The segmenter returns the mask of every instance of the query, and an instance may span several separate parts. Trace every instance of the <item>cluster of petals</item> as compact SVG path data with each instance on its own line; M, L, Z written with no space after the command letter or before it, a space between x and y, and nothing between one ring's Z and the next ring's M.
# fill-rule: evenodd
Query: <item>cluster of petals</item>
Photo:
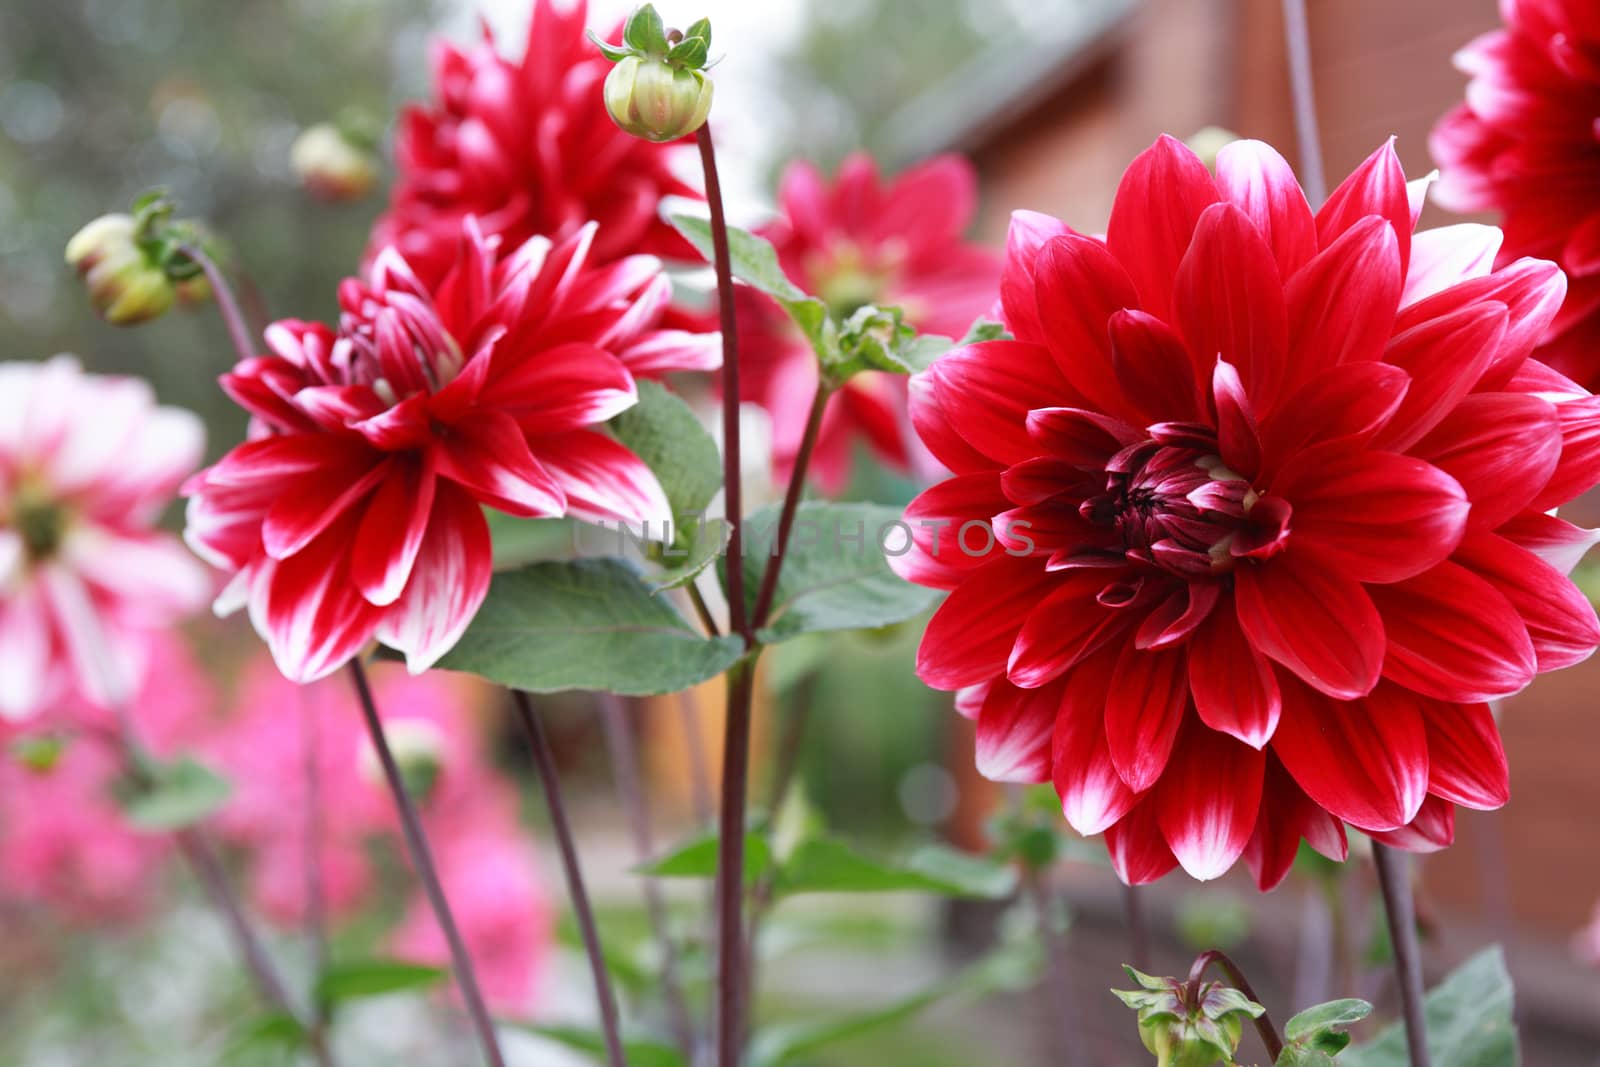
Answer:
M936 157L885 182L871 157L861 152L847 158L830 186L809 161L790 163L779 186L779 216L758 232L774 244L785 274L804 290L820 296L841 320L863 305L900 306L910 324L923 332L959 337L991 307L1000 264L993 253L963 240L976 208L976 176L970 164L958 156ZM787 480L798 452L818 379L818 359L775 301L743 286L737 292L745 399L763 406L771 417L775 474ZM842 490L849 477L853 450L864 442L876 459L901 472L916 469L933 473L907 422L905 379L886 372L856 374L829 402L809 468L818 484L831 493Z
M234 795L217 817L218 830L247 856L252 901L265 917L287 928L298 928L306 918L313 879L306 863L315 854L319 906L337 922L374 905L378 874L372 846L385 842L397 853L402 846L399 822L353 693L335 679L297 687L263 660L250 666L241 682L234 714L218 724L204 746L207 758L235 783ZM403 766L426 768L413 783L444 883L489 996L498 1010L526 1011L549 949L551 919L532 844L519 825L516 786L493 768L474 710L486 688L463 676L432 672L419 678L381 664L372 671L373 690L390 742ZM422 962L447 962L445 946L420 895L390 937L395 953Z
M1505 241L1498 260L1502 265L1525 255L1557 261L1571 279L1566 303L1552 324L1540 359L1589 388L1600 386L1600 8L1590 0L1500 0L1504 28L1484 34L1456 53L1456 65L1470 77L1465 102L1443 118L1432 133L1431 147L1442 172L1433 196L1445 207L1461 212L1500 211Z
M1283 879L1301 839L1335 859L1346 856L1345 824L1411 850L1449 843L1456 805L1494 809L1508 798L1506 762L1489 702L1589 655L1600 641L1595 612L1566 575L1598 535L1558 519L1553 510L1600 481L1600 400L1531 356L1566 293L1556 265L1528 258L1494 269L1495 230L1470 224L1414 233L1426 182L1408 184L1391 145L1380 148L1313 214L1285 160L1260 142L1238 141L1221 151L1215 176L1181 143L1164 137L1134 161L1119 186L1105 237L1084 236L1043 215L1014 216L1001 285L1001 311L1013 338L957 349L912 381L911 416L925 444L955 475L918 496L905 513L917 543L895 563L913 581L951 591L926 630L917 670L977 720L979 768L994 779L1055 783L1068 822L1085 835L1104 833L1114 866L1128 883L1151 881L1180 864L1195 878L1216 878L1243 856L1264 889Z
M598 426L638 401L635 376L716 366L717 337L662 327L672 287L654 256L630 256L598 268L588 265L596 228L588 224L558 244L539 237L508 249L468 219L457 236L459 257L443 281L431 291L392 248L378 255L363 278L341 286L339 327L294 320L278 321L265 332L270 354L245 360L222 378L223 389L252 415L251 438L189 481L187 540L204 558L234 575L216 602L221 614L245 606L285 675L306 682L331 673L374 637L405 653L413 673L426 669L454 644L487 592L493 561L484 506L521 517L572 516L632 523L665 521L671 509L646 464Z
M600 224L593 255L601 263L643 252L690 260L694 253L658 215L659 200L668 195L699 196L673 172L682 147L649 143L619 130L605 114L601 85L612 66L585 36L586 4L536 0L523 57L515 62L502 56L486 27L482 41L464 50L442 40L433 45L433 103L409 106L401 115L395 144L398 172L389 209L374 225L372 254L396 247L425 282L436 285L454 265L461 224L473 215L487 234L503 236L512 247L537 234L561 241L594 220Z
M137 690L145 670L150 633L168 626L201 607L212 592L208 575L175 538L155 526L180 484L202 460L203 428L193 413L157 405L148 384L135 379L84 374L76 359L60 355L43 363L0 363L0 718L26 719L61 703L82 699L106 708L125 704Z
M173 754L192 742L215 698L210 685L186 648L172 634L157 631L149 634L138 654L147 667L140 685L115 714L80 697L65 698L26 722L7 727L0 722L0 909L41 910L78 924L101 925L134 919L157 899L160 875L171 852L171 837L132 828L117 803L115 789L127 770L117 720L125 715L155 754ZM37 765L19 756L27 745L60 745L57 755Z

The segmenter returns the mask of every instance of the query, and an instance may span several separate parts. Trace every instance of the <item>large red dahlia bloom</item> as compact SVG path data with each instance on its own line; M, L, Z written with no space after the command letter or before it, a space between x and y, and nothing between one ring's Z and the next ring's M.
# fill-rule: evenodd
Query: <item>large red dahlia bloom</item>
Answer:
M970 164L958 156L942 156L913 168L885 184L870 156L856 153L844 162L831 189L812 165L801 160L787 167L779 191L780 216L759 232L775 246L786 274L808 292L818 294L841 319L867 304L900 306L908 322L923 331L960 338L975 319L991 310L999 257L962 239L976 207L976 177ZM743 286L737 292L745 371L744 398L762 405L772 417L774 461L779 477L789 477L802 439L818 377L817 358L774 301ZM855 376L830 399L810 467L819 484L834 493L848 481L852 447L863 439L878 458L905 472L920 456L906 418L904 378L868 371Z
M483 505L522 517L574 516L639 522L667 520L671 509L650 469L620 443L593 428L636 402L635 374L716 366L716 337L658 329L671 286L653 257L630 257L598 270L587 266L593 225L556 246L536 237L506 256L468 220L457 264L432 296L396 251L379 254L365 280L343 283L339 329L293 320L277 322L265 334L272 355L245 360L221 380L225 390L253 415L252 438L190 481L187 538L198 553L236 575L218 601L219 612L245 605L282 671L297 682L328 675L374 636L405 653L413 673L426 669L455 642L486 594L492 565Z
M1541 359L1590 388L1600 384L1600 8L1590 0L1500 0L1506 28L1480 36L1456 54L1456 65L1471 77L1464 104L1447 115L1434 129L1430 145L1442 172L1434 198L1452 211L1502 211L1505 240L1499 263L1529 254L1557 261L1572 279L1565 306L1554 322Z
M425 284L435 285L451 267L463 219L473 214L487 235L503 235L512 247L537 234L563 240L591 220L601 224L591 256L600 264L637 252L691 259L694 253L657 214L663 195L700 195L672 174L671 160L678 147L650 143L620 131L605 113L600 87L612 66L585 37L586 4L580 1L564 9L551 0L537 0L523 57L516 62L501 57L487 29L481 42L466 51L440 40L433 49L435 103L409 106L401 115L396 148L398 175L389 210L374 226L372 252L395 246Z
M1549 513L1600 479L1600 400L1528 356L1565 292L1559 269L1531 259L1491 272L1480 226L1412 233L1422 189L1408 187L1391 146L1378 150L1314 216L1284 160L1260 142L1239 141L1221 152L1215 179L1186 147L1165 137L1135 161L1119 187L1105 239L1085 237L1042 215L1019 214L1011 231L1000 301L1014 339L960 348L913 380L912 416L925 443L956 475L922 494L906 511L917 545L898 564L911 580L951 590L921 643L918 672L933 687L964 690L961 707L977 718L979 767L994 779L1055 782L1069 822L1084 835L1102 833L1125 881L1148 882L1180 864L1196 878L1218 877L1243 854L1264 889L1284 877L1301 838L1331 857L1345 856L1344 822L1404 848L1440 847L1452 838L1454 804L1493 809L1507 798L1506 764L1487 701L1522 689L1538 672L1576 663L1600 644L1595 612L1564 575L1596 537Z

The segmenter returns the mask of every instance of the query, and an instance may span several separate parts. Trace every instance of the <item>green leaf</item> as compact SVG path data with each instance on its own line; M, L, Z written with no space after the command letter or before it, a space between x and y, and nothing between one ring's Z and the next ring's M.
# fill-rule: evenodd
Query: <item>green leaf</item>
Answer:
M329 963L317 980L314 994L318 1002L331 1007L347 1001L418 990L438 984L449 973L443 968L390 959L368 959Z
M731 525L723 519L710 519L699 525L686 548L676 546L662 554L658 561L665 567L662 571L648 575L644 579L652 593L687 585L721 557L726 548L731 532Z
M712 31L709 19L703 17L690 25L684 32L685 38L701 38L709 49L712 39Z
M593 29L588 29L586 34L591 43L595 45L606 59L614 63L635 54L631 47L613 45L600 38Z
M229 781L192 758L185 757L171 762L150 762L146 768L151 780L136 787L124 801L123 810L130 823L139 829L155 832L167 832L191 826L205 819L223 806L231 796L232 787Z
M658 858L634 868L634 873L657 877L684 878L709 878L714 876L717 868L719 840L715 833L707 833L696 837ZM748 885L766 874L772 865L771 848L765 835L747 831L744 846L744 880Z
M1294 1045L1285 1047L1278 1059L1274 1062L1274 1067L1335 1067L1341 1061L1336 1061L1330 1054L1315 1048Z
M863 856L846 843L834 839L814 838L801 842L781 868L774 888L780 897L811 892L925 892L961 898L1004 899L1015 889L1016 875L1012 868L942 846L928 845L915 850L900 862L882 861Z
M643 460L659 480L672 507L676 531L691 535L678 543L687 544L692 537L692 529L722 485L722 464L717 445L683 399L655 381L641 380L637 383L639 402L617 416L608 424L618 439ZM656 531L656 539L661 539L662 531Z
M651 3L646 3L633 11L626 21L624 28L624 42L639 53L664 54L667 49L665 27L661 17Z
M512 516L494 509L486 508L482 510L489 527L495 567L497 571L512 569L543 560L570 558L577 546L579 525L569 518L533 519Z
M541 1036L575 1051L592 1055L598 1062L603 1061L606 1049L603 1034L595 1029L569 1025L535 1025L513 1024L518 1029ZM688 1067L687 1062L677 1048L662 1040L651 1038L625 1038L623 1042L625 1058L629 1067Z
M898 552L910 539L899 509L855 503L802 502L797 512L768 621L758 636L765 643L783 642L805 633L876 628L913 618L932 607L939 593L907 582L890 570L883 544ZM770 505L747 517L744 529L744 561L747 598L752 610L776 535L779 507Z
M708 59L708 47L706 42L699 37L688 36L669 49L668 58L670 62L692 70L701 69Z
M1346 1029L1365 1018L1372 1012L1372 1005L1366 1001L1354 998L1344 998L1316 1005L1301 1012L1289 1019L1285 1026L1284 1036L1287 1041L1307 1040L1327 1031Z
M782 1067L827 1046L908 1021L933 1004L955 996L978 997L1001 991L1014 991L1030 983L1038 965L1034 949L1001 948L958 973L887 1005L851 1015L776 1024L755 1035L748 1056L749 1067Z
M238 1033L228 1045L223 1054L223 1062L232 1062L253 1054L263 1052L290 1052L306 1047L308 1034L298 1019L286 1013L273 1013L255 1019Z
M653 596L632 567L617 559L541 563L495 576L486 600L458 643L438 664L441 669L471 672L503 685L544 693L571 690L605 690L627 695L651 695L676 692L724 672L744 654L742 640L732 635L707 641L663 598Z
M824 363L832 361L837 345L836 332L823 302L799 289L783 272L773 246L765 239L735 227L728 227L730 269L734 277L772 297L784 308ZM696 248L707 261L714 263L714 248L709 219L691 214L671 213L666 220Z
M1425 1012L1429 1044L1434 1063L1451 1067L1515 1067L1520 1062L1513 1019L1513 987L1499 946L1486 949L1456 969L1426 997ZM1340 1067L1407 1067L1409 1062L1402 1023L1391 1024L1372 1041L1347 1050L1338 1061Z
M973 322L961 339L955 342L958 347L988 341L1010 339L1011 335L1003 323L980 317Z

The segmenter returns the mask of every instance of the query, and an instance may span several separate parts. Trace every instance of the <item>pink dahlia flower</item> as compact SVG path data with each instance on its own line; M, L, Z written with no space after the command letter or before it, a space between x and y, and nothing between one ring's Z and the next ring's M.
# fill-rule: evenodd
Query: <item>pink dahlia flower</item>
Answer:
M203 428L192 413L157 405L148 385L140 380L86 375L73 358L61 356L44 363L0 363L0 718L28 718L59 702L83 699L105 708L126 704L142 681L150 631L166 627L202 605L211 591L208 576L176 538L155 529L161 512L202 458Z
M1433 193L1437 201L1453 211L1501 211L1504 240L1497 262L1503 265L1520 256L1537 256L1558 262L1572 280L1565 305L1552 324L1540 359L1590 388L1600 384L1600 7L1591 0L1500 0L1505 27L1479 37L1456 54L1456 65L1471 78L1464 103L1442 119L1433 132L1430 145L1443 174Z
M1423 189L1408 186L1391 146L1378 149L1314 215L1284 160L1264 144L1242 140L1222 150L1215 176L1181 143L1165 137L1135 160L1120 184L1103 241L1036 214L1014 217L1001 289L1003 319L1017 340L972 344L913 379L912 416L925 443L954 473L907 508L916 544L898 563L911 580L950 591L921 642L918 672L933 687L964 691L962 707L977 718L978 764L994 779L1055 783L1068 821L1084 835L1104 833L1116 869L1128 883L1151 881L1180 863L1195 878L1216 878L1244 855L1263 889L1282 880L1301 838L1333 858L1345 857L1344 823L1406 848L1437 847L1451 840L1454 805L1494 809L1507 799L1507 765L1487 701L1522 690L1536 674L1585 659L1600 642L1595 612L1565 575L1596 537L1551 513L1600 479L1600 401L1528 355L1560 305L1565 279L1552 263L1527 259L1491 271L1481 226L1412 232Z
M653 257L633 256L598 269L586 265L595 228L588 225L557 245L536 237L505 255L468 220L456 265L432 295L396 250L380 253L363 281L347 280L341 287L339 328L293 320L279 321L265 332L271 355L245 360L221 380L225 390L253 415L251 439L190 481L187 538L198 553L235 575L216 605L223 613L245 604L284 674L300 682L326 676L374 637L405 653L412 672L425 670L456 642L488 590L492 559L484 505L524 518L561 516L663 523L671 510L658 483L643 461L596 427L637 401L634 375L715 365L716 338L659 328L671 287Z
M536 0L523 58L515 62L501 57L487 29L481 42L466 51L441 41L433 51L434 103L406 108L397 133L398 176L388 212L375 224L372 253L395 246L425 283L435 285L452 268L463 220L474 215L486 234L503 236L511 248L538 234L562 241L593 220L600 224L592 255L601 264L641 252L691 259L693 252L658 215L658 203L665 195L700 195L674 175L672 161L681 148L642 141L618 129L606 115L600 87L612 66L585 37L586 4L581 1L564 10L553 0Z
M871 156L856 154L845 160L831 188L809 162L794 162L784 173L779 194L780 216L759 232L774 244L786 274L805 291L819 295L841 319L865 304L900 306L908 322L921 331L958 337L991 308L999 266L997 255L963 240L976 206L976 176L970 164L956 156L940 156L884 183ZM738 292L745 398L762 406L771 414L776 474L787 479L798 451L818 379L817 358L773 300L743 287ZM810 470L819 484L830 492L840 491L848 480L852 450L858 441L867 444L877 458L902 473L925 459L906 420L905 381L897 375L870 371L853 377L828 403Z

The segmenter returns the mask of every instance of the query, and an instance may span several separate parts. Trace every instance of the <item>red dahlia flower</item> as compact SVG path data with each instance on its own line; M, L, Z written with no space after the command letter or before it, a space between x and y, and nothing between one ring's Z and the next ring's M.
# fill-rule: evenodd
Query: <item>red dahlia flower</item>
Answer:
M1284 877L1302 837L1327 856L1345 856L1344 822L1404 848L1437 848L1451 841L1454 805L1493 809L1507 799L1507 766L1487 701L1521 690L1537 673L1581 661L1600 643L1595 612L1564 575L1596 537L1550 513L1600 479L1600 400L1528 356L1562 300L1563 274L1551 263L1528 259L1491 272L1481 226L1412 233L1422 189L1409 190L1392 147L1380 148L1313 216L1285 161L1264 144L1242 140L1222 150L1215 178L1181 143L1165 137L1136 160L1121 183L1103 241L1032 213L1014 218L1000 291L1004 320L1016 338L957 349L912 381L912 417L925 443L954 473L907 508L917 547L898 561L907 578L951 591L925 633L917 670L933 687L964 690L961 707L977 718L979 767L994 779L1055 782L1068 820L1082 834L1104 833L1116 868L1128 883L1151 881L1180 863L1195 878L1216 878L1243 854L1264 889Z
M253 414L252 438L190 481L187 538L198 553L236 575L218 601L219 612L245 605L284 674L302 682L331 673L374 636L405 653L412 672L425 670L455 642L487 592L491 568L490 540L481 505L524 517L572 516L641 522L670 516L664 493L643 461L594 427L636 402L634 375L715 366L717 337L658 329L671 286L653 257L629 257L601 269L587 268L593 225L556 246L536 237L506 256L469 221L456 265L432 296L395 250L379 253L365 280L343 283L339 329L293 320L276 322L265 334L272 355L245 360L221 380L226 392Z
M1600 383L1600 7L1591 0L1500 0L1506 28L1480 36L1456 54L1456 65L1471 77L1464 104L1447 115L1434 130L1430 145L1443 174L1433 193L1438 202L1454 211L1502 211L1505 240L1499 264L1527 254L1557 261L1572 279L1565 306L1553 323L1540 359L1591 388Z
M845 161L831 189L809 162L795 162L784 173L779 196L782 215L760 232L774 244L785 272L802 288L821 297L840 319L866 304L900 306L910 324L923 331L959 337L992 305L998 257L961 239L974 214L976 179L971 165L957 156L938 157L884 184L871 157L858 153ZM738 298L745 368L744 398L763 405L772 416L776 473L787 479L796 458L818 377L817 359L774 301L742 286ZM915 441L906 422L904 380L895 375L867 371L854 377L829 402L810 470L830 493L842 489L849 476L851 450L859 435L879 458L902 472L913 464Z
M503 59L486 28L483 41L467 51L439 41L433 52L435 103L406 108L397 133L397 178L389 209L373 229L372 252L395 246L425 284L435 285L452 266L463 219L472 214L487 235L503 235L511 248L536 234L564 240L592 219L600 224L591 256L600 264L634 253L653 253L691 260L693 252L659 216L656 208L663 195L700 195L673 175L671 164L676 147L645 142L618 129L607 116L600 89L612 66L585 37L585 2L564 10L551 0L537 0L522 60Z

